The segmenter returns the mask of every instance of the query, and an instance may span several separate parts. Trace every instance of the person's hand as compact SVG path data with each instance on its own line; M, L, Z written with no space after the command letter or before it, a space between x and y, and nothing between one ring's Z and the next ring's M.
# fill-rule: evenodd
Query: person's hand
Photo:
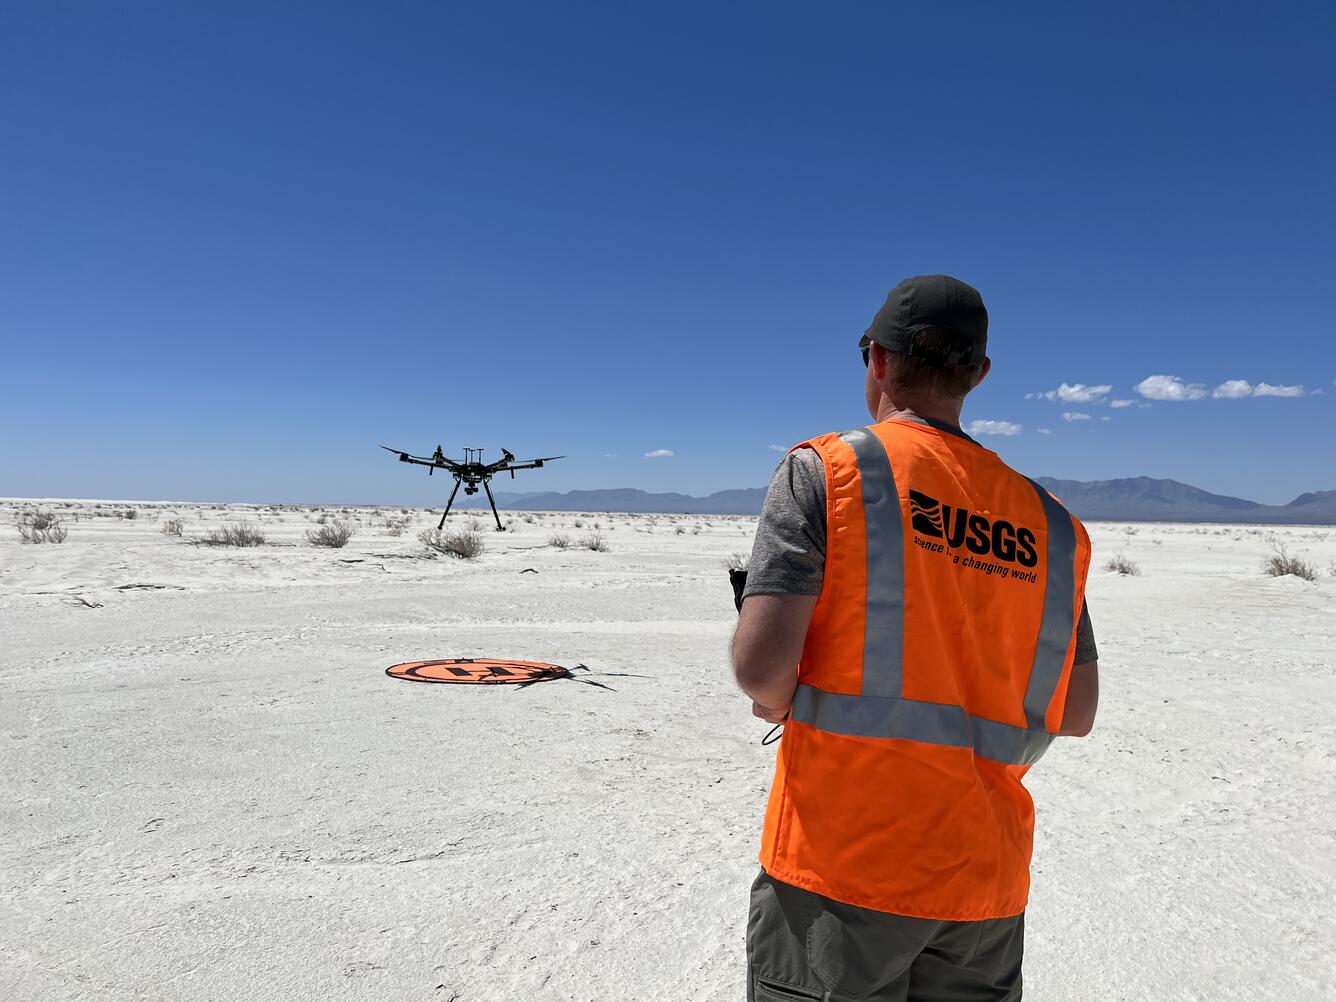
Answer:
M752 715L773 724L782 723L787 717L791 707L788 705L777 708L767 707L753 701Z

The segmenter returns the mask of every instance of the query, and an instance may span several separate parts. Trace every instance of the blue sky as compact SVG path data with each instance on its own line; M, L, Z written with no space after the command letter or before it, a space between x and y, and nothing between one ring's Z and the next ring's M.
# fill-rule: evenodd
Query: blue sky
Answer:
M982 439L1025 473L1089 480L1148 474L1273 503L1336 485L1336 362L1331 44L1336 23L1330 4L1190 5L959 4L130 4L9 4L0 15L0 325L5 373L0 408L0 494L287 501L438 503L444 491L375 448L480 447L571 457L501 489L639 488L697 493L766 483L780 446L865 421L857 339L892 284L909 273L948 272L977 285L990 309L993 374L966 404L965 421L1007 422L1021 430Z

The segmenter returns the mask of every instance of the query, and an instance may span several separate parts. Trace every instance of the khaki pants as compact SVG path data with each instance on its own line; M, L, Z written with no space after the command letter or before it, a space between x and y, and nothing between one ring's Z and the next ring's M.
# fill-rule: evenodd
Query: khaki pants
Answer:
M1020 1001L1024 916L968 922L927 920L885 913L838 902L776 880L762 871L752 885L747 936L747 1002L1015 1002Z

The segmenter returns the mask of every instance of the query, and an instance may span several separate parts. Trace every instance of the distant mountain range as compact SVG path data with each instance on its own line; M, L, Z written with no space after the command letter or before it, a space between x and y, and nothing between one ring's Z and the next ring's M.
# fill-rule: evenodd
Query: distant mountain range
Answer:
M1042 477L1037 480L1056 495L1079 517L1086 520L1260 523L1277 524L1336 525L1336 490L1301 494L1287 505L1275 506L1212 493L1172 480L1143 477L1089 482ZM625 488L554 493L496 493L498 507L515 510L756 515L761 509L765 495L764 487L720 491L703 498L677 493L653 493ZM468 500L466 507L486 506L481 495Z
M1105 481L1085 482L1041 477L1036 479L1064 502L1074 514L1085 520L1215 522L1283 524L1336 524L1336 491L1303 493L1285 506L1273 506L1234 497L1215 494L1172 480L1143 477Z

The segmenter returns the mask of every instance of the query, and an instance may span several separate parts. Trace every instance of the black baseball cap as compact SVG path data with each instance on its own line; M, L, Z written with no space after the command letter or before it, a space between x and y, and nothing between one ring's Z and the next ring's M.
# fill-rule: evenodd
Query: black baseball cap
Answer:
M944 275L923 275L905 279L893 288L860 341L860 347L866 347L873 341L892 351L943 366L980 365L986 356L988 316L980 294L975 288L953 277ZM928 350L915 344L916 334L927 329L948 330L958 335L958 344L946 351Z

